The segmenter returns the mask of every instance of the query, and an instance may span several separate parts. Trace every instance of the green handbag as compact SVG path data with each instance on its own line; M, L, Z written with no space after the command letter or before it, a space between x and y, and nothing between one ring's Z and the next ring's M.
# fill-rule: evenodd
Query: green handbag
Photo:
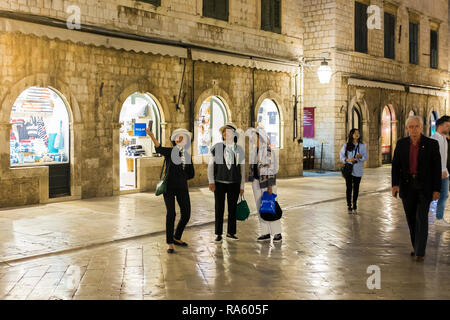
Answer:
M236 219L240 221L244 221L248 218L250 214L250 210L244 196L240 196L240 200L241 200L237 205L236 215Z
M167 189L167 183L168 169L167 162L165 159L161 170L160 179L162 179L162 176L164 171L164 167L166 167L166 172L165 174L164 179L159 182L156 187L155 195L158 196L162 194L166 193Z

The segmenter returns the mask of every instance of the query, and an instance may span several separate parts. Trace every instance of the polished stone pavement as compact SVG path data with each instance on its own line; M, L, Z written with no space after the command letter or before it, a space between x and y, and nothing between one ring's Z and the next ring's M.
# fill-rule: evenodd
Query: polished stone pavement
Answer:
M450 228L435 227L431 216L426 260L422 263L414 262L409 255L410 247L408 231L400 200L393 199L388 191L390 182L390 167L367 169L361 187L358 216L346 214L344 179L336 175L278 180L279 203L284 208L283 227L283 241L279 243L257 243L258 219L255 213L245 222L238 222L239 241L214 243L213 195L205 188L191 189L192 217L183 237L190 245L186 248L176 247L176 253L171 255L166 252L164 229L165 217L162 199L147 193L0 210L0 299L450 299ZM381 289L367 289L368 266L379 266L381 276ZM253 212L255 210L249 183L246 187L247 200Z

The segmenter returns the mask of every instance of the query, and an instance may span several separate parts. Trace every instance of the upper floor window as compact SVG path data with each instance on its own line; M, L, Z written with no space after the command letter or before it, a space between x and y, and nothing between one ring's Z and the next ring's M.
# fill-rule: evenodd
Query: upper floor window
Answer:
M391 14L385 12L384 17L384 54L385 58L395 59L395 16Z
M368 6L365 4L359 2L355 2L355 30L354 28L355 36L355 51L364 53L368 53L368 35L367 22L368 18L367 11Z
M430 67L436 69L438 68L438 32L434 30L431 30L430 33Z
M228 0L203 0L203 16L220 20L228 21L229 11Z
M151 4L155 6L160 6L161 4L161 0L138 0L138 1L147 3Z
M418 54L419 42L419 25L415 23L410 22L409 27L409 57L410 64L416 64L416 66L419 62Z
M267 31L278 33L281 33L281 0L261 0L261 29Z

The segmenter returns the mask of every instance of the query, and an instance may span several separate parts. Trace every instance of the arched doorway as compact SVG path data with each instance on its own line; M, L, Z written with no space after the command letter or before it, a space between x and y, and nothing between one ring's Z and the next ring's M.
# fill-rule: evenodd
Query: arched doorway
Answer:
M265 130L269 138L271 148L281 148L281 128L280 113L278 107L272 99L265 99L261 104L258 111L257 118L257 125Z
M438 113L436 111L432 111L430 116L429 125L429 136L432 136L436 131L436 122L439 118Z
M393 149L396 142L396 133L397 129L396 126L396 122L395 111L391 105L387 105L383 108L381 122L382 127L381 142L382 164L388 164L392 162Z
M161 142L162 132L162 123L160 110L156 101L150 94L135 92L128 97L123 104L120 114L119 121L121 126L120 131L120 190L131 190L137 188L137 172L136 159L143 157L151 157L156 155L154 145L152 141L146 134L146 129L149 125L157 138Z
M197 149L198 155L205 155L209 154L211 147L216 143L222 141L222 137L218 129L228 122L227 110L222 100L217 96L212 96L205 99L199 109L197 125Z
M357 102L352 108L351 117L351 125L352 125L350 129L356 128L357 129L360 131L362 137L362 113L361 108Z
M70 166L70 124L69 109L65 102L67 100L55 90L49 87L42 87L32 86L23 91L15 101L11 110L10 121L12 125L10 133L10 167L49 166L49 198L71 195Z

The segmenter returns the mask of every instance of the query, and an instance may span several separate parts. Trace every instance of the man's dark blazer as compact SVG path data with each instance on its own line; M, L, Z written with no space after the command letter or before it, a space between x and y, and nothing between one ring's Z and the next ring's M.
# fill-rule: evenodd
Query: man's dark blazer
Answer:
M441 160L438 141L421 135L419 149L417 173L419 181L422 187L425 197L431 201L433 192L440 192L441 188L442 177ZM408 137L399 140L397 143L392 164L392 186L399 186L400 190L400 197L403 198L406 196L408 181L409 183L409 164L410 138Z

